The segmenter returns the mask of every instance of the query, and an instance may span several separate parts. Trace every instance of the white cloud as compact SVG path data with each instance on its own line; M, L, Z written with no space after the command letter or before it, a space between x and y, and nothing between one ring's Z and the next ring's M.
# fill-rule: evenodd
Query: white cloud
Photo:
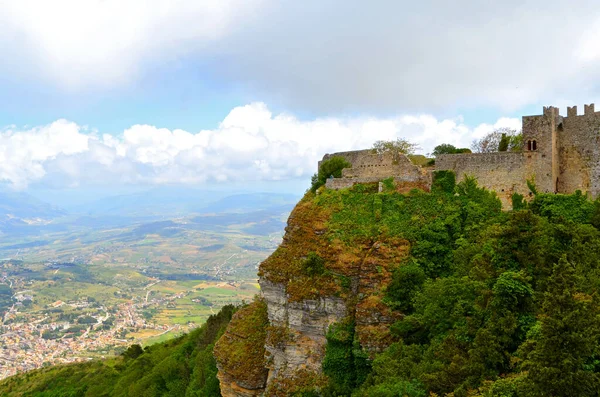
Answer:
M233 25L241 18L248 19L252 11L263 0L173 0L165 1L125 0L20 0L0 2L0 48L25 58L27 62L20 62L20 67L28 67L52 79L58 79L60 84L72 89L100 86L117 86L133 79L137 71L147 63L165 62L202 49L209 43L215 42L231 31Z
M429 115L401 115L384 119L370 118L321 118L304 122L289 114L273 115L264 103L255 103L233 109L217 129L193 133L181 130L172 130L146 125L134 125L123 132L120 136L102 135L65 120L59 120L49 125L23 130L13 127L0 131L0 180L18 189L34 184L62 187L87 185L160 184L197 184L209 181L224 182L230 181L249 183L256 181L308 178L316 169L317 161L326 153L367 148L377 140L387 140L402 137L419 144L424 152L430 152L436 144L448 143L467 147L473 138L502 126L518 126L519 121L515 119L500 119L496 124L483 124L471 129L462 122L462 118L439 120Z
M266 98L296 109L308 109L319 114L343 111L373 112L416 111L485 106L513 110L529 104L551 104L566 98L581 103L600 97L600 42L600 10L596 1L583 0L573 4L563 0L504 1L500 2L426 0L419 2L400 0L369 2L353 0L179 0L150 2L143 0L21 0L0 2L0 49L3 53L4 73L25 73L26 77L44 77L63 86L78 90L97 86L118 87L132 83L145 72L158 69L176 75L178 65L196 62L204 77L216 85L239 84L251 91L250 96Z

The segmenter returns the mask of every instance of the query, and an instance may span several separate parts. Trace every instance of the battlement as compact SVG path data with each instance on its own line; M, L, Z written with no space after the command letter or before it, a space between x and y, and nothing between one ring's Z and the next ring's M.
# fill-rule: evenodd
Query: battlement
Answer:
M595 113L594 107L596 106L593 104L589 104L591 105L584 105L584 115L587 115Z
M595 111L595 103L589 104L584 104L584 115L578 115L578 106L567 107L567 115L566 117L570 118L586 116L593 115L600 113ZM551 106L544 106L543 111L541 115L537 115L523 116L523 119L542 118L546 117L553 118L557 118L561 117L560 115L559 108Z
M543 109L543 114L544 116L553 117L558 117L559 115L559 108L558 108L551 106L544 106Z

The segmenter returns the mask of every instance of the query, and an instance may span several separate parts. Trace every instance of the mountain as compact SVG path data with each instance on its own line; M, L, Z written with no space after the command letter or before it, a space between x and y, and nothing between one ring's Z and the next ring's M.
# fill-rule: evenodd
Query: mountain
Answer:
M22 192L18 192L0 191L0 234L9 234L13 236L17 236L29 234L32 232L39 233L41 228L47 227L57 219L66 215L66 211L37 199L32 196Z
M432 396L596 396L600 386L600 303L597 290L600 285L600 201L592 202L580 193L571 195L537 194L530 203L515 195L512 212L502 212L501 202L493 192L478 188L473 178L455 185L453 173L437 174L430 194L417 190L401 195L392 187L380 194L375 185L359 185L339 191L322 189L315 194L309 192L292 211L281 246L258 268L262 298L236 314L215 349L222 396Z
M0 384L0 395L157 396L211 395L207 387L219 381L219 393L224 396L469 396L473 397L596 396L600 386L600 297L600 201L592 201L580 193L570 195L535 193L528 202L520 195L513 196L513 209L505 212L496 194L478 187L474 179L468 178L456 185L453 173L436 173L430 192L415 190L402 195L391 182L381 193L375 184L359 184L339 191L323 189L306 193L290 214L281 246L259 266L260 296L236 312L229 323L202 343L189 336L147 351L131 347L123 358L50 368L10 378ZM169 222L151 225L157 228L173 228ZM85 385L108 384L105 390Z
M0 219L23 219L27 223L34 222L38 218L44 220L48 220L65 215L65 211L59 208L46 203L25 193L19 192L0 191Z
M69 210L74 213L89 216L126 216L130 218L135 217L167 217L182 216L196 213L201 214L232 212L249 212L269 209L276 206L288 205L290 210L300 197L295 195L272 193L248 193L238 194L221 191L211 191L185 187L170 187L168 188L157 188L142 192L131 194L106 197L98 200L75 206Z
M262 193L248 193L244 194L231 195L220 199L201 208L199 212L206 213L233 213L254 212L260 210L265 210L284 207L291 209L299 199L298 196L290 194Z
M187 187L158 187L147 191L106 197L81 204L72 207L71 212L89 216L107 215L132 217L143 216L163 217L168 216L179 216L198 212L205 206L226 196L229 193L210 191Z

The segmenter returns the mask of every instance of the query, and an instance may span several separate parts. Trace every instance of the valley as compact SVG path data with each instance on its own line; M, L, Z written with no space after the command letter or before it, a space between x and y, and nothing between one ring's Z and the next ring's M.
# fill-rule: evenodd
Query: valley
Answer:
M59 218L6 230L6 223L0 244L0 323L0 379L25 371L50 365L113 356L135 343L146 346L175 337L198 327L225 305L250 301L259 290L256 278L258 264L274 251L280 241L291 204L261 200L244 207L227 197L209 209L184 216L166 211L162 214L147 212L130 218L97 214L87 216L62 214Z

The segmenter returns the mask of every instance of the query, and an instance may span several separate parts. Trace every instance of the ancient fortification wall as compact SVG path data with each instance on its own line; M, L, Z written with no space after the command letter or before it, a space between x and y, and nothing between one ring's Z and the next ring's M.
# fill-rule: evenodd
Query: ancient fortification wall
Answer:
M511 197L514 192L522 194L528 192L526 181L530 176L528 168L526 165L525 157L520 153L506 152L492 153L454 154L439 155L436 159L436 170L451 170L456 173L457 181L463 180L465 176L471 176L476 178L479 185L491 190L496 191L504 206L509 205L511 201Z
M351 168L343 169L341 178L331 178L327 180L326 187L332 189L348 188L357 183L375 183L392 176L399 185L407 184L405 185L417 186L427 189L430 184L430 176L428 176L427 171L418 166L414 165L407 156L401 154L396 156L389 152L379 154L372 150L361 150L363 151L343 152L324 156L323 161L335 156L343 157L352 164Z
M559 165L558 192L572 192L578 189L589 192L594 197L600 196L600 112L594 112L594 104L585 106L584 115L577 115L577 107L568 108L568 114L558 126L559 146Z
M527 196L531 195L526 180L533 180L539 192L552 193L572 193L579 189L594 198L600 197L600 112L595 112L594 105L585 105L584 115L578 115L576 107L568 108L566 117L560 116L558 107L544 107L541 115L526 116L522 117L523 148L522 152L507 152L441 155L436 158L435 170L450 170L456 173L458 182L468 175L475 177L480 185L496 192L506 208L510 207L512 194L517 193ZM431 186L431 174L422 168L412 164L406 156L394 157L391 153L377 154L372 150L363 150L330 154L326 155L323 160L336 156L341 156L351 163L353 167L343 170L341 178L328 180L326 186L333 189L349 187L356 183L375 182L392 176L399 183L414 186Z

